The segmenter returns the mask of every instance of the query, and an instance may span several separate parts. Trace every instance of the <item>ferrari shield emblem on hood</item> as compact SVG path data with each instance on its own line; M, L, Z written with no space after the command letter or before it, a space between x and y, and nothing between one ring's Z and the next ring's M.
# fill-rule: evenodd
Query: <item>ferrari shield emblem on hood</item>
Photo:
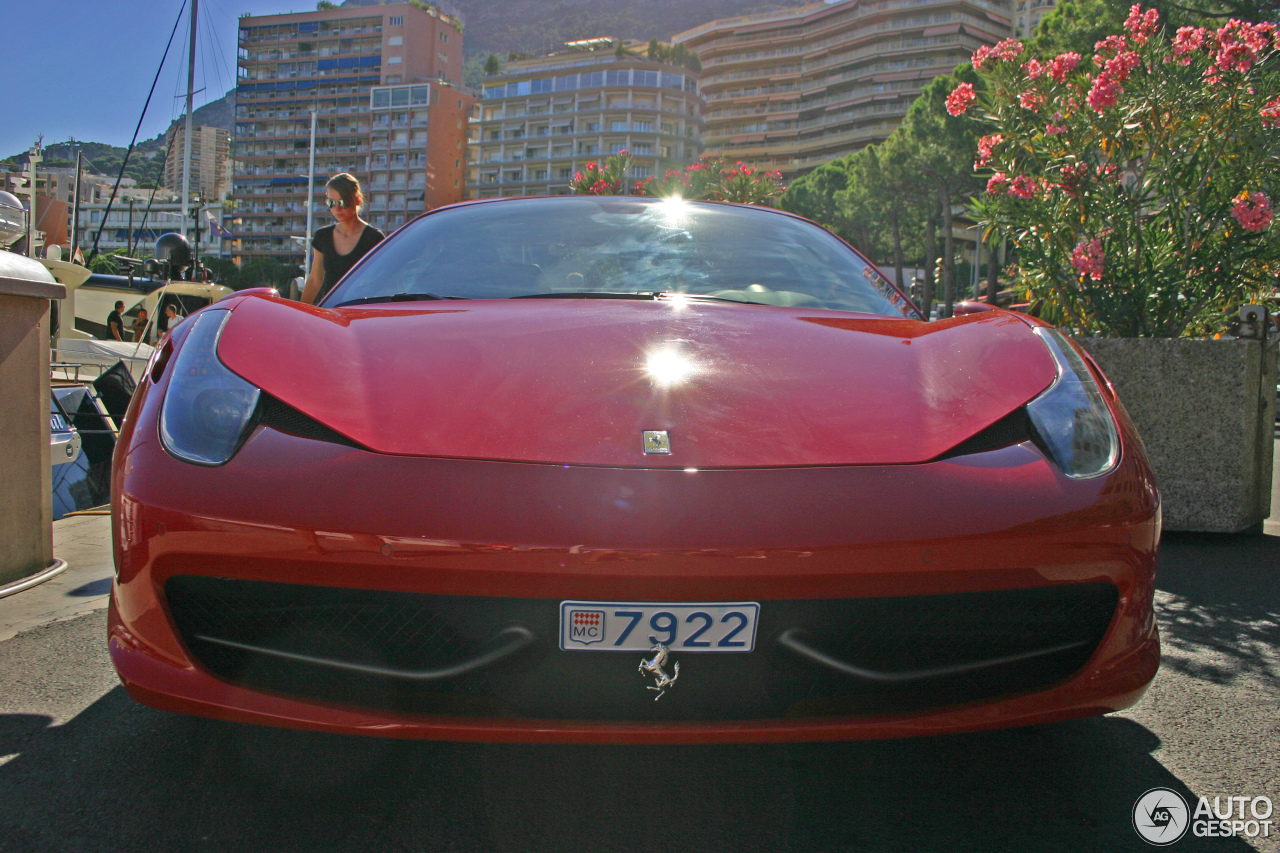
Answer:
M643 440L644 452L646 455L653 454L670 454L671 450L668 432L664 431L643 431Z

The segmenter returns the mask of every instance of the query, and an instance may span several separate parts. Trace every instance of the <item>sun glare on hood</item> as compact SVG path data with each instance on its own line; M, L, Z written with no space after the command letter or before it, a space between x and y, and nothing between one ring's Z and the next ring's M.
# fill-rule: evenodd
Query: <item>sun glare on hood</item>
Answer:
M661 349L650 352L646 357L645 369L648 374L655 384L661 387L670 387L680 384L691 375L697 371L696 365L684 355L673 349Z

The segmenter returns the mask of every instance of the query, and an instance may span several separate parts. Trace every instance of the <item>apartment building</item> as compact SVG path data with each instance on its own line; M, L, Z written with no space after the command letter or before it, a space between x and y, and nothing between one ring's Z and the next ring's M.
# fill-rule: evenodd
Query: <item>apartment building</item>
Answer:
M210 227L211 222L221 223L222 209L218 203L192 205L185 221L181 214L181 202L178 196L162 191L151 198L151 190L118 195L108 212L106 198L79 205L79 246L87 257L97 236L99 253L122 249L133 249L138 257L151 257L155 242L164 233L183 231L195 250L198 245L199 257L222 256L225 242L217 229Z
M929 81L967 60L978 46L993 43L1013 33L1009 0L847 0L834 3L814 3L785 10L717 20L675 35L672 41L696 51L703 65L701 87L707 105L705 139L707 151L767 169L779 169L788 180L834 158L882 140L900 124L909 106Z
M232 166L230 147L231 133L223 128L208 126L192 126L192 136L190 181L189 188L191 193L197 193L206 200L222 201L231 189ZM182 171L185 148L185 120L181 119L171 125L166 134L166 154L163 177L164 186L171 189L180 190L183 178Z
M684 67L648 59L645 46L612 38L599 38L567 43L564 49L543 57L509 62L501 74L486 76L479 116L472 129L470 192L471 198L565 194L574 174L588 163L625 150L634 156L635 164L627 178L634 181L694 162L702 153L703 103L696 74Z
M311 112L317 112L315 183L310 193L316 228L331 221L323 204L327 178L342 171L354 174L365 188L365 218L384 231L394 229L421 212L461 199L464 192L466 121L474 99L462 89L462 21L433 8L407 2L368 6L349 0L337 9L240 18L233 190L234 219L228 224L239 240L235 258L267 256L300 259L302 252L294 238L306 234Z
M1013 36L1024 39L1031 37L1041 20L1055 5L1054 0L1015 0L1013 8L1014 29Z

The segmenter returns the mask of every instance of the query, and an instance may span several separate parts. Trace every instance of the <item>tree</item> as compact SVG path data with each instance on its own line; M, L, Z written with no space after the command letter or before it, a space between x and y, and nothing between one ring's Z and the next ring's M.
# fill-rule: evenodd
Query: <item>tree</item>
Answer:
M232 260L208 255L201 258L202 265L213 274L213 282L238 290L240 271Z
M317 11L323 11L337 9L341 7L338 4L330 1L331 0L319 0L316 7Z
M943 316L951 316L955 300L955 275L953 221L953 209L979 189L980 185L973 172L973 151L982 125L973 118L951 110L949 106L955 90L972 95L984 85L970 64L957 66L953 74L934 78L910 107L902 127L908 138L903 142L915 150L917 167L930 188L943 232L942 272Z
M1054 8L1044 17L1036 28L1030 47L1037 56L1053 56L1066 52L1075 52L1086 55L1092 52L1095 43L1120 29L1127 13L1127 7L1122 5L1122 0L1060 0Z
M501 67L500 60L496 54L490 53L484 64L484 74L489 75L494 75L500 73Z
M859 245L859 240L853 232L852 223L847 216L847 206L839 201L837 195L849 188L849 175L848 166L850 155L826 163L794 181L779 200L779 207L810 219L826 227L855 245Z

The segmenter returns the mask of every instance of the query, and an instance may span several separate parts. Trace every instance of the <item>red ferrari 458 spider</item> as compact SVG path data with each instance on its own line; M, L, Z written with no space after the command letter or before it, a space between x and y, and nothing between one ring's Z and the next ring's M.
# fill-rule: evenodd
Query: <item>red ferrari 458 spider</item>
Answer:
M227 719L340 732L462 740L651 743L810 740L919 735L1045 722L1123 709L1139 699L1159 665L1152 601L1160 503L1141 445L1112 388L1089 357L1050 326L1017 313L985 309L930 323L866 259L817 225L779 211L723 204L630 198L565 197L472 202L438 210L407 224L361 261L318 307L287 301L268 290L240 293L192 315L157 354L134 398L114 460L115 578L110 609L109 652L131 696L154 707Z

